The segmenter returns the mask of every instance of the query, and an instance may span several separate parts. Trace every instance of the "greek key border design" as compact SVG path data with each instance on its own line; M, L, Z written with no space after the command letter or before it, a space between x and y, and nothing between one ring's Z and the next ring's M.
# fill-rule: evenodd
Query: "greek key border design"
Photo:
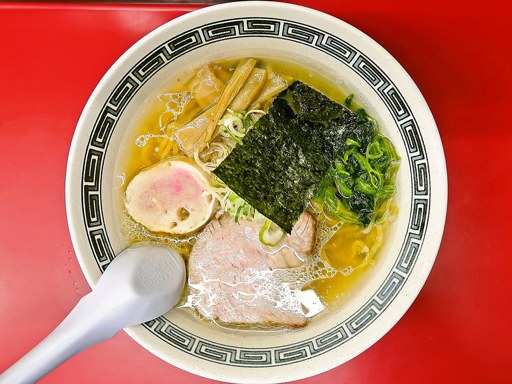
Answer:
M340 37L316 28L292 21L276 18L249 17L213 22L175 36L149 53L134 66L115 87L95 122L87 147L82 173L81 188L82 212L90 246L99 269L103 272L115 256L106 231L102 212L101 185L104 155L113 131L126 106L141 86L166 65L191 50L220 41L248 36L283 39L306 45L331 56L355 72L370 85L387 106L400 132L407 151L407 160L411 169L411 194L413 209L410 215L407 234L393 268L375 294L354 314L343 323L315 337L302 342L274 348L235 348L199 338L182 329L163 317L143 324L146 329L165 342L180 350L205 360L225 365L249 367L263 367L292 364L315 357L339 346L356 336L371 324L386 310L403 287L413 269L422 247L429 221L431 184L427 153L419 127L403 95L381 68L368 57Z

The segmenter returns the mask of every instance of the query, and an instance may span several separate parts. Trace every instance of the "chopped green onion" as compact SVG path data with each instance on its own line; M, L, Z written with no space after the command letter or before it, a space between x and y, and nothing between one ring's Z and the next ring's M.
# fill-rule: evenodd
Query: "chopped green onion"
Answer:
M271 221L272 220L267 219L264 225L261 229L259 233L259 239L261 243L265 245L274 246L279 243L285 234L286 233Z
M354 97L354 94L350 94L345 100L345 105L350 108Z
M347 138L346 141L346 145L349 147L353 146L356 147L360 147L360 143L350 138Z

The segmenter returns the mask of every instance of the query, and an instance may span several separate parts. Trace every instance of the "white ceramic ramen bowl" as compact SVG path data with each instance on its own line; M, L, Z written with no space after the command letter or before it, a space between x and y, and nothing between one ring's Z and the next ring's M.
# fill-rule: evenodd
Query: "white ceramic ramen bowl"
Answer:
M363 282L339 308L296 331L241 331L227 330L198 320L185 310L174 310L164 317L126 330L132 338L157 356L180 368L202 376L224 381L270 383L294 380L317 374L337 366L358 355L382 337L404 314L420 291L433 265L440 243L444 226L447 200L447 177L442 145L433 117L419 90L398 62L377 43L357 29L331 16L303 7L272 2L240 2L211 7L190 13L165 24L140 40L123 55L105 75L92 94L79 121L72 143L67 169L66 198L69 226L74 247L82 269L90 285L94 286L101 274L112 260L128 244L118 225L113 190L120 184L115 169L121 143L141 105L166 79L189 68L217 59L249 57L273 57L301 63L323 74L333 82L352 90L377 119L382 132L393 141L402 160L398 178L398 192L396 198L400 212L376 264Z

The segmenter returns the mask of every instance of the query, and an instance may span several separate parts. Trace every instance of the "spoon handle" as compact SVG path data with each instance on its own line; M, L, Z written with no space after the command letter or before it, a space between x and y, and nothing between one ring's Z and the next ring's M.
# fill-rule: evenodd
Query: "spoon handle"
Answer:
M0 384L25 384L34 383L62 363L77 353L99 342L111 337L121 329L118 324L106 322L104 316L98 313L96 295L92 292L82 298L65 319L60 323L56 329L0 376Z

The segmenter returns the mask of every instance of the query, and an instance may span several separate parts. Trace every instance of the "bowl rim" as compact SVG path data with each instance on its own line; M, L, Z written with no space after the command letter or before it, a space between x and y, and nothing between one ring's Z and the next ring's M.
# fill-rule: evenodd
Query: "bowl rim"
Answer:
M351 354L345 356L338 361L322 362L321 366L304 373L291 370L285 377L281 374L270 377L258 377L258 382L290 381L307 377L326 371L340 365L361 353L383 337L400 319L412 304L423 286L435 261L442 237L446 217L448 188L445 158L440 137L433 117L428 106L416 85L404 69L388 52L372 39L354 27L343 21L321 12L306 7L285 3L261 1L248 1L244 2L221 4L194 11L169 21L143 37L125 52L111 67L102 78L92 93L80 117L70 148L66 173L66 209L69 229L74 249L81 268L90 286L95 286L95 277L91 274L79 250L81 241L76 227L77 219L83 220L76 208L76 195L73 184L77 179L77 165L84 161L80 149L84 144L83 134L95 102L105 90L118 72L124 72L123 68L126 60L166 31L178 25L197 20L200 26L200 18L235 10L245 10L249 13L257 8L269 11L276 10L288 10L292 13L304 13L315 19L338 25L340 30L349 30L361 38L361 44L369 45L391 64L414 95L414 102L423 113L422 119L430 120L428 135L432 147L439 148L435 155L438 186L436 190L436 233L430 232L429 242L430 258L423 259L424 265L414 287L409 286L409 296L402 299L400 307L394 309L393 319L386 322L379 331L369 339L362 342L360 348L353 350ZM193 373L214 379L238 382L254 382L254 377L241 375L237 377L227 373L223 376L204 371L194 365L173 360L172 364ZM140 344L156 355L170 362L169 358L161 357L160 351L140 335L138 327L126 329L126 332ZM224 20L232 19L228 16Z

